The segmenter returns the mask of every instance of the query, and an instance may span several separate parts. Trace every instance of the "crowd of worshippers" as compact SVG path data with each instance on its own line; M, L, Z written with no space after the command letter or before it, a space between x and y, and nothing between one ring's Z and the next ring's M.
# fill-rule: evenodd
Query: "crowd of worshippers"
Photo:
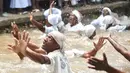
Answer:
M89 51L82 51L77 49L67 50L65 52L65 46L64 44L66 39L64 34L66 31L69 32L73 32L77 33L84 34L84 36L88 37L88 39L93 39L96 34L96 30L99 29L107 31L110 31L121 32L129 29L129 26L126 26L120 25L120 21L113 15L111 10L107 7L105 7L102 9L102 13L98 18L93 21L88 25L84 26L81 21L82 19L82 15L78 10L74 10L70 13L69 20L68 24L65 25L63 21L61 16L62 12L60 9L56 8L53 7L54 1L50 4L50 8L48 9L44 12L45 20L46 22L44 26L43 25L43 24L37 21L32 17L34 16L30 14L30 22L37 27L40 31L44 33L45 35L46 36L42 37L43 41L43 43L42 47L39 47L38 45L31 41L31 39L28 32L26 31L20 32L18 26L14 23L12 23L12 29L13 27L12 34L14 37L15 45L8 45L10 49L16 53L20 58L22 61L24 57L27 57L36 62L42 64L45 72L48 73L73 73L69 64L68 57L69 56L77 57L81 57L87 59L88 59L88 63L92 65L88 67L97 70L101 70L105 71L109 73L125 73L111 66L108 62L105 54L104 52L102 61L101 59L94 58L94 57L99 50L106 44L104 41L104 40L108 40L117 51L123 55L126 59L130 61L130 52L126 51L128 50L116 42L115 41L112 37L111 35L107 37L101 37L99 38L97 43L94 42L94 49L93 49Z
M82 6L88 4L104 3L109 2L122 1L120 0L0 0L0 15L3 16L8 16L7 12L12 13L18 14L16 13L20 14L24 14L28 13L28 11L36 12L41 11L43 10L41 9L48 9L51 2L54 1L55 1L55 4L57 7L62 9L63 8L78 6Z

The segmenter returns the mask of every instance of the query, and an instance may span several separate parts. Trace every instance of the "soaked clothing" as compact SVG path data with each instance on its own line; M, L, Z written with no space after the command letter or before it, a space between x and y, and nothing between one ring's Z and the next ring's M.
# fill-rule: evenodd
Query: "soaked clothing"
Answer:
M45 28L45 33L47 34L53 31L58 31L58 28L54 26L49 26L51 27L44 26Z
M84 29L84 27L81 22L71 27L71 24L69 22L65 27L65 29L68 31L83 31Z
M67 57L62 53L61 54L60 50L55 50L57 51L52 52L47 55L47 58L48 56L51 62L52 63L47 65L43 64L42 67L44 72L42 73L73 73L69 65Z

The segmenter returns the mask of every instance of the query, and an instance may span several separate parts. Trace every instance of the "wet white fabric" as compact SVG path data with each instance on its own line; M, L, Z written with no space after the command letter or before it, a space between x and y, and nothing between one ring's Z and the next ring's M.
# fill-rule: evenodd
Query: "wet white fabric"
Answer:
M84 27L81 22L71 27L71 24L69 22L65 27L65 29L68 31L83 31L84 29Z
M61 50L62 48L63 50L65 40L65 36L61 33L57 31L52 31L54 32L51 32L47 35L51 35L59 45Z
M77 0L71 0L71 4L74 5L78 4Z
M53 26L58 26L58 22L59 24L62 20L61 15L57 14L52 14L48 16L48 22Z
M86 25L84 31L85 31L85 35L88 37L92 36L94 32L95 30L96 32L96 28L92 25Z
M113 25L115 25L115 20L113 16L109 15L105 16L104 17L100 27L101 30L106 30L107 27L112 24Z
M65 25L63 21L61 21L61 22L57 24L58 31L62 33L64 33L65 30L65 26L63 25Z
M98 30L102 25L104 26L103 22L104 20L105 15L104 17L103 15L103 11L104 9L108 10L109 13L112 17L111 13L112 14L111 10L107 7L104 7L102 10L102 14L96 19L91 22L90 24L94 25Z
M53 31L58 31L58 28L56 26L52 26L48 27L46 25L44 26L45 28L45 34L48 34Z
M73 73L69 65L69 64L68 60L66 56L62 54L63 53L59 51L61 50L57 50L55 51L54 51L48 54L47 57L49 57L49 58L51 62L52 63L47 65L43 64L42 66L42 70L45 71L42 73ZM44 54L44 56L45 56L45 55Z
M126 26L120 25L116 25L111 27L107 30L110 31L112 31L121 32L125 30L126 28Z
M62 13L62 11L61 10L56 8L52 8L52 12L51 13L53 14L57 14L61 15ZM45 10L44 14L45 18L46 20L50 14L50 13L49 14L50 9L46 9L48 10Z
M68 58L81 57L82 57L85 52L86 51L75 49L71 49L73 50L66 50L65 53Z
M77 17L79 23L80 21L81 23L82 18L82 14L77 10L73 10L72 13L73 14Z

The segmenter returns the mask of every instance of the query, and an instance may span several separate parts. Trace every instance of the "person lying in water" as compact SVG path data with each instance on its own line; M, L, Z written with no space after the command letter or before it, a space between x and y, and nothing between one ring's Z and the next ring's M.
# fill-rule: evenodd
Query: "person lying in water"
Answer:
M104 59L102 60L96 58L92 58L88 60L90 61L88 63L96 67L89 67L97 70L103 70L109 73L123 73L125 72L120 72L122 71L116 69L112 67L108 64L107 59L104 53ZM130 53L126 48L121 45L110 36L108 37L104 37L104 39L107 39L117 51L121 54L129 61L130 61ZM95 59L97 62L94 62Z
M77 57L77 55L82 57L85 58L89 58L91 56L95 56L99 49L100 50L101 49L104 44L103 45L104 41L103 39L99 39L98 43L96 44L95 42L94 45L95 48L89 51L90 52L86 51L87 52L83 51L75 50L69 51L70 56L71 55L76 55ZM31 42L29 42L27 46L27 47L36 52L43 54L47 54L45 50L39 47L35 44ZM12 29L12 34L15 38L19 40L18 37L19 30L17 25L15 24L12 25L13 31ZM24 55L20 54L20 52L17 52L17 53L21 60L24 58ZM13 49L13 46L9 45L11 49L12 47ZM65 53L67 54L67 50ZM72 54L70 54L70 53L71 53Z

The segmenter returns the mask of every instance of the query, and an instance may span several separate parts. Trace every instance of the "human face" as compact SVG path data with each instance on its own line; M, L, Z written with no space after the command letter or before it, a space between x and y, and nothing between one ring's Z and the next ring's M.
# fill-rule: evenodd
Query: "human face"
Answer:
M76 25L77 24L77 20L76 16L71 14L69 17L69 22L71 25L72 26Z
M93 39L94 37L95 35L96 37L96 31L94 31L94 32L89 38L89 39Z
M48 53L53 51L59 49L59 45L57 43L51 35L48 35L45 39L44 37L42 48L48 52Z
M110 15L109 11L107 9L103 9L103 16Z

